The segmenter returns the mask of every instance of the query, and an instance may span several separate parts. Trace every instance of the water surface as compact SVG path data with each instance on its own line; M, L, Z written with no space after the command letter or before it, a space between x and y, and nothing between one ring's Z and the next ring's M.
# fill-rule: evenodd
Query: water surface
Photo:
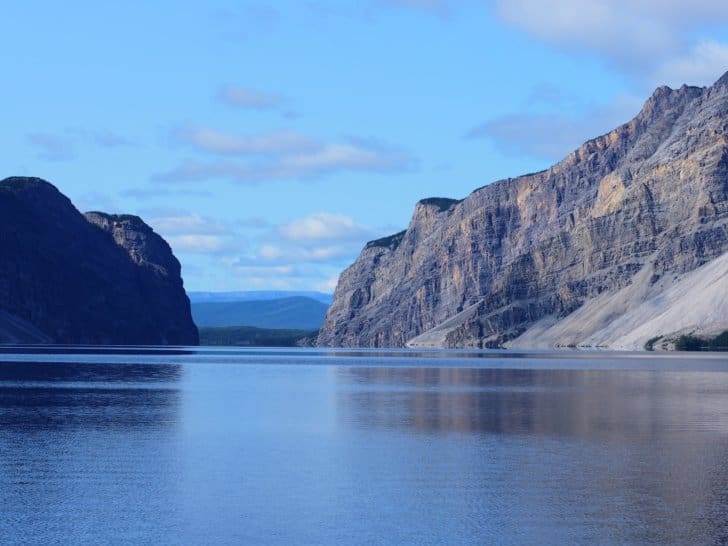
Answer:
M656 355L619 353L340 351L295 350L147 349L63 347L48 349L9 347L0 349L0 544L177 544L454 543L543 544L584 543L707 544L728 542L728 365L724 354Z

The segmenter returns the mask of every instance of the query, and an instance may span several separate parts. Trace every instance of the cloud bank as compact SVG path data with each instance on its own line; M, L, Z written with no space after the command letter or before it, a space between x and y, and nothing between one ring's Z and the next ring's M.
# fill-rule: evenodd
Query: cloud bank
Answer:
M674 86L682 84L708 85L726 71L726 45L714 40L698 39L699 32L728 23L728 3L717 0L695 0L687 3L682 0L632 0L628 2L620 0L495 0L495 13L503 21L526 32L531 36L555 47L578 53L587 52L600 56L613 68L650 87L665 83Z

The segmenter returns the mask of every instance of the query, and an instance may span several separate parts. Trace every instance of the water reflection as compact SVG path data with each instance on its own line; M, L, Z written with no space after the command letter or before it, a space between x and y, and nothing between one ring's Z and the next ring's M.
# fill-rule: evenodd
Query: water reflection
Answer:
M102 357L94 363L0 362L0 533L0 544L37 544L164 543L167 530L179 524L167 507L174 498L180 474L176 456L175 435L180 416L182 367L178 365L121 364L105 362Z
M534 364L527 358L432 358L351 355L339 358L311 351L264 351L202 350L191 355L147 354L3 355L0 359L0 543L71 544L125 543L164 544L249 543L320 544L339 543L544 544L637 543L710 544L728 541L728 373L710 370L726 365L715 360L707 366L686 359L610 360L605 356L582 363L547 355Z
M175 423L178 418L180 395L178 385L183 373L182 366L175 364L156 365L135 363L68 363L28 362L22 363L0 362L0 426L4 431L58 428L99 428L162 427Z
M337 396L340 419L366 427L404 428L417 432L473 432L499 434L526 434L567 435L604 442L631 439L648 442L663 439L672 432L684 434L706 430L728 435L728 373L579 370L468 369L446 368L338 368L335 373L342 388Z
M124 355L131 356L164 354L165 355L192 355L199 351L197 347L142 346L109 346L87 345L24 345L0 344L0 354L13 355L85 355L90 354L95 356L110 355Z
M504 498L512 491L527 490L534 512L550 521L580 519L570 512L581 505L591 523L592 539L619 536L631 543L724 543L728 536L728 466L724 465L728 451L728 373L630 371L382 368L341 368L335 372L340 387L337 398L338 417L342 427L436 438L450 437L452 442L464 442L463 435L483 445L482 458L459 470L474 477L469 487L491 491L502 484ZM550 504L558 511L552 514Z

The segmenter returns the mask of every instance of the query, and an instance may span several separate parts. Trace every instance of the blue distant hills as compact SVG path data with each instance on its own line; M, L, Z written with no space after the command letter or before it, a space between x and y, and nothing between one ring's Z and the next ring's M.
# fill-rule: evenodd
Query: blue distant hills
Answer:
M333 294L331 294L315 291L242 291L220 292L213 292L193 291L188 293L191 303L220 302L229 302L273 300L282 299L293 297L305 297L330 305L333 300Z
M289 329L313 331L320 329L331 301L331 295L317 292L259 291L252 292L193 292L189 294L192 305L193 318L198 327L205 328L214 327L249 326L268 329Z

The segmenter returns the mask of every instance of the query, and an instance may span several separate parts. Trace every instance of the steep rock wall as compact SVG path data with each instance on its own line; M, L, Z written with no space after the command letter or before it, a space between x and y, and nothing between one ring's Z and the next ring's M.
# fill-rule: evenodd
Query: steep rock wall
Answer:
M493 183L476 190L463 201L425 200L419 203L405 233L368 244L354 264L342 273L326 320L319 337L319 345L380 347L404 345L447 322L432 339L445 346L497 347L516 339L544 318L556 323L600 295L614 293L630 285L637 274L649 270L649 287L668 277L684 275L728 251L728 74L711 87L658 88L634 119L607 134L588 142L547 171Z

